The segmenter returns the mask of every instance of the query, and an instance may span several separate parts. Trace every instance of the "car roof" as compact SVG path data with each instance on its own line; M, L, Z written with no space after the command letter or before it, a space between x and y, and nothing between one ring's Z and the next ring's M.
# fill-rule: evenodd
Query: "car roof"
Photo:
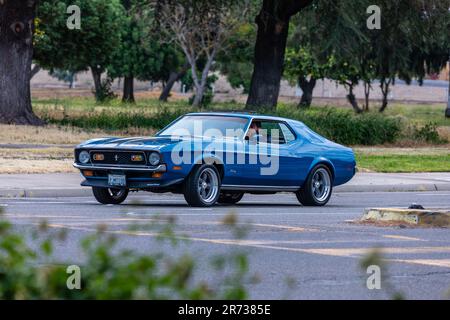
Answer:
M189 113L185 115L194 116L216 116L233 117L237 117L251 119L269 120L284 121L285 121L289 122L293 120L285 118L266 115L261 115L256 113L236 112L198 112L194 113Z

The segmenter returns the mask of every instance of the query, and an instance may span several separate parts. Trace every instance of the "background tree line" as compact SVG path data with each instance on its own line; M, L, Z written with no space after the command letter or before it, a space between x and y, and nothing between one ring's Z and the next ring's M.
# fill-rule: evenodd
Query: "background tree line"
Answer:
M347 99L357 113L369 110L370 93L375 85L380 86L383 96L380 112L387 107L390 88L398 78L410 83L415 78L421 83L427 73L440 71L449 59L450 35L449 0L379 0L376 4L381 10L381 29L370 30L367 26L369 0L341 0L332 2L324 0L69 0L4 0L0 4L0 41L0 123L42 124L32 113L29 83L32 75L42 67L62 77L90 70L94 83L96 100L103 100L113 95L109 87L113 79L123 78L123 102L134 102L134 79L163 83L160 100L167 101L174 83L181 80L191 86L194 93L190 103L198 107L207 101L216 70L225 75L232 86L248 93L247 110L276 108L280 87L280 82L283 77L300 87L304 93L298 107L309 107L312 102L314 88L318 80L327 78L345 86L348 91ZM82 29L70 30L66 27L68 5L77 5L81 10ZM355 97L354 87L363 83L365 90L365 101L361 105ZM32 60L39 67L32 70Z

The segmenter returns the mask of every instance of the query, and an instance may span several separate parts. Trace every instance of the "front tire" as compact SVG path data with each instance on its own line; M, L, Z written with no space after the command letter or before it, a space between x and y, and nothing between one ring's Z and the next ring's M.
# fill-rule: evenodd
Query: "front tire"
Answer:
M238 192L240 193L235 192L229 193L225 192L221 192L218 201L221 204L235 204L237 203L243 198L244 194L243 192Z
M209 207L215 205L219 198L221 181L219 173L215 166L204 164L206 165L196 166L186 180L184 186L184 195L185 199L190 206L199 207Z
M92 188L94 196L99 203L104 204L120 204L125 201L128 195L129 191L128 189L120 189L108 188L94 187Z
M312 169L303 187L298 191L296 193L297 198L302 205L307 206L322 206L326 205L329 201L331 197L332 193L332 176L330 171L328 167L320 164Z

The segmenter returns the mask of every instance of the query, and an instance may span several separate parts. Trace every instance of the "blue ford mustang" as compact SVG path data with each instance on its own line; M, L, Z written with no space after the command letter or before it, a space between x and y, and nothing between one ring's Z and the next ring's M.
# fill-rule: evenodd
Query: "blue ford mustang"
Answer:
M74 167L79 169L84 179L82 186L92 187L95 198L102 204L120 204L125 200L130 191L147 191L157 193L171 192L183 194L189 205L203 207L217 204L234 204L240 201L245 193L262 194L273 194L279 192L294 192L300 203L306 206L323 206L330 200L333 187L347 182L354 176L356 164L354 154L351 149L332 142L315 133L301 122L283 118L237 113L190 113L179 118L152 137L122 138L107 138L90 140L76 146Z

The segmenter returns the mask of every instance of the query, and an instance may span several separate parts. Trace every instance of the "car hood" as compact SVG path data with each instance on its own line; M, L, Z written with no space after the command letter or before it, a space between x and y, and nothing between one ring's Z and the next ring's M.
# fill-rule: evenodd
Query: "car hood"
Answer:
M89 140L83 143L78 146L80 148L110 149L146 149L159 150L166 146L180 142L183 139L175 139L164 137L144 137L122 138L110 138L106 138Z

